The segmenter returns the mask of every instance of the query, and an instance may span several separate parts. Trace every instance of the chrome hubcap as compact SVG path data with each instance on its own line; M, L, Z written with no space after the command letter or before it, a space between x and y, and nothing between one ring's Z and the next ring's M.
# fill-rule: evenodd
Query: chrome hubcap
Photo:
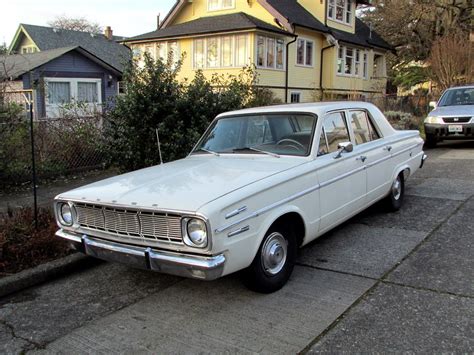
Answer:
M392 195L395 200L396 200L400 199L402 191L402 185L400 177L396 177L398 178L393 182L392 187Z
M287 242L281 233L275 232L270 235L266 240L262 248L261 255L262 266L265 273L271 276L278 274L283 268L285 264L287 257Z

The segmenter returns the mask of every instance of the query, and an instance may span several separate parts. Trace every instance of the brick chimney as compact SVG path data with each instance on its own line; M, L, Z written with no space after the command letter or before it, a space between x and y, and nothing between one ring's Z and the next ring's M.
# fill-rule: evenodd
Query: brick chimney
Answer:
M106 26L104 31L104 35L108 40L112 40L113 36L113 32L110 26Z

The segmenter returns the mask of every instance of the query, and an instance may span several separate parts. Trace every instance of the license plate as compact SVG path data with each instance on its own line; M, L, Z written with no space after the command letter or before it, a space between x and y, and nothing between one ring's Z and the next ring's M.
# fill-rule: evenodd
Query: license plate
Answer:
M458 133L462 133L463 131L463 126L461 125L449 125L448 130L450 131L448 132Z

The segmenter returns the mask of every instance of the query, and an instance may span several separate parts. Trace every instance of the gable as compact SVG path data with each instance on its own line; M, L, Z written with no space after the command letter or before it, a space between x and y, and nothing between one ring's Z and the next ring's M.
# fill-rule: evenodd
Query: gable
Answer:
M173 9L165 20L162 27L165 28L171 26L198 19L202 17L219 16L241 12L248 14L272 25L276 26L273 15L268 11L256 0L249 1L235 0L234 3L234 7L229 9L209 11L208 6L208 0L195 0L191 2L186 1L177 5L176 10L176 14L173 14Z
M93 34L86 32L56 29L49 27L24 24L20 24L14 39L11 45L9 53L13 53L12 48L18 48L22 38L27 37L35 44L39 51L50 50L74 46L80 46L113 67L123 72L125 66L131 57L130 51L127 47L112 40L108 40L103 34Z

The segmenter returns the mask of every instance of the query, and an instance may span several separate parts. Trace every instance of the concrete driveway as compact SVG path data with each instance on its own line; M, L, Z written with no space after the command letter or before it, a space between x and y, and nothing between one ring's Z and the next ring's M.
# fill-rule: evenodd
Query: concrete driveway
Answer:
M0 353L44 352L49 353L220 353L377 352L474 353L474 143L452 143L427 152L430 157L423 169L407 183L405 206L398 213L386 214L378 204L301 250L297 266L288 285L279 292L269 295L256 294L244 288L236 274L208 283L134 270L120 265L106 263L59 280L23 291L0 301Z

